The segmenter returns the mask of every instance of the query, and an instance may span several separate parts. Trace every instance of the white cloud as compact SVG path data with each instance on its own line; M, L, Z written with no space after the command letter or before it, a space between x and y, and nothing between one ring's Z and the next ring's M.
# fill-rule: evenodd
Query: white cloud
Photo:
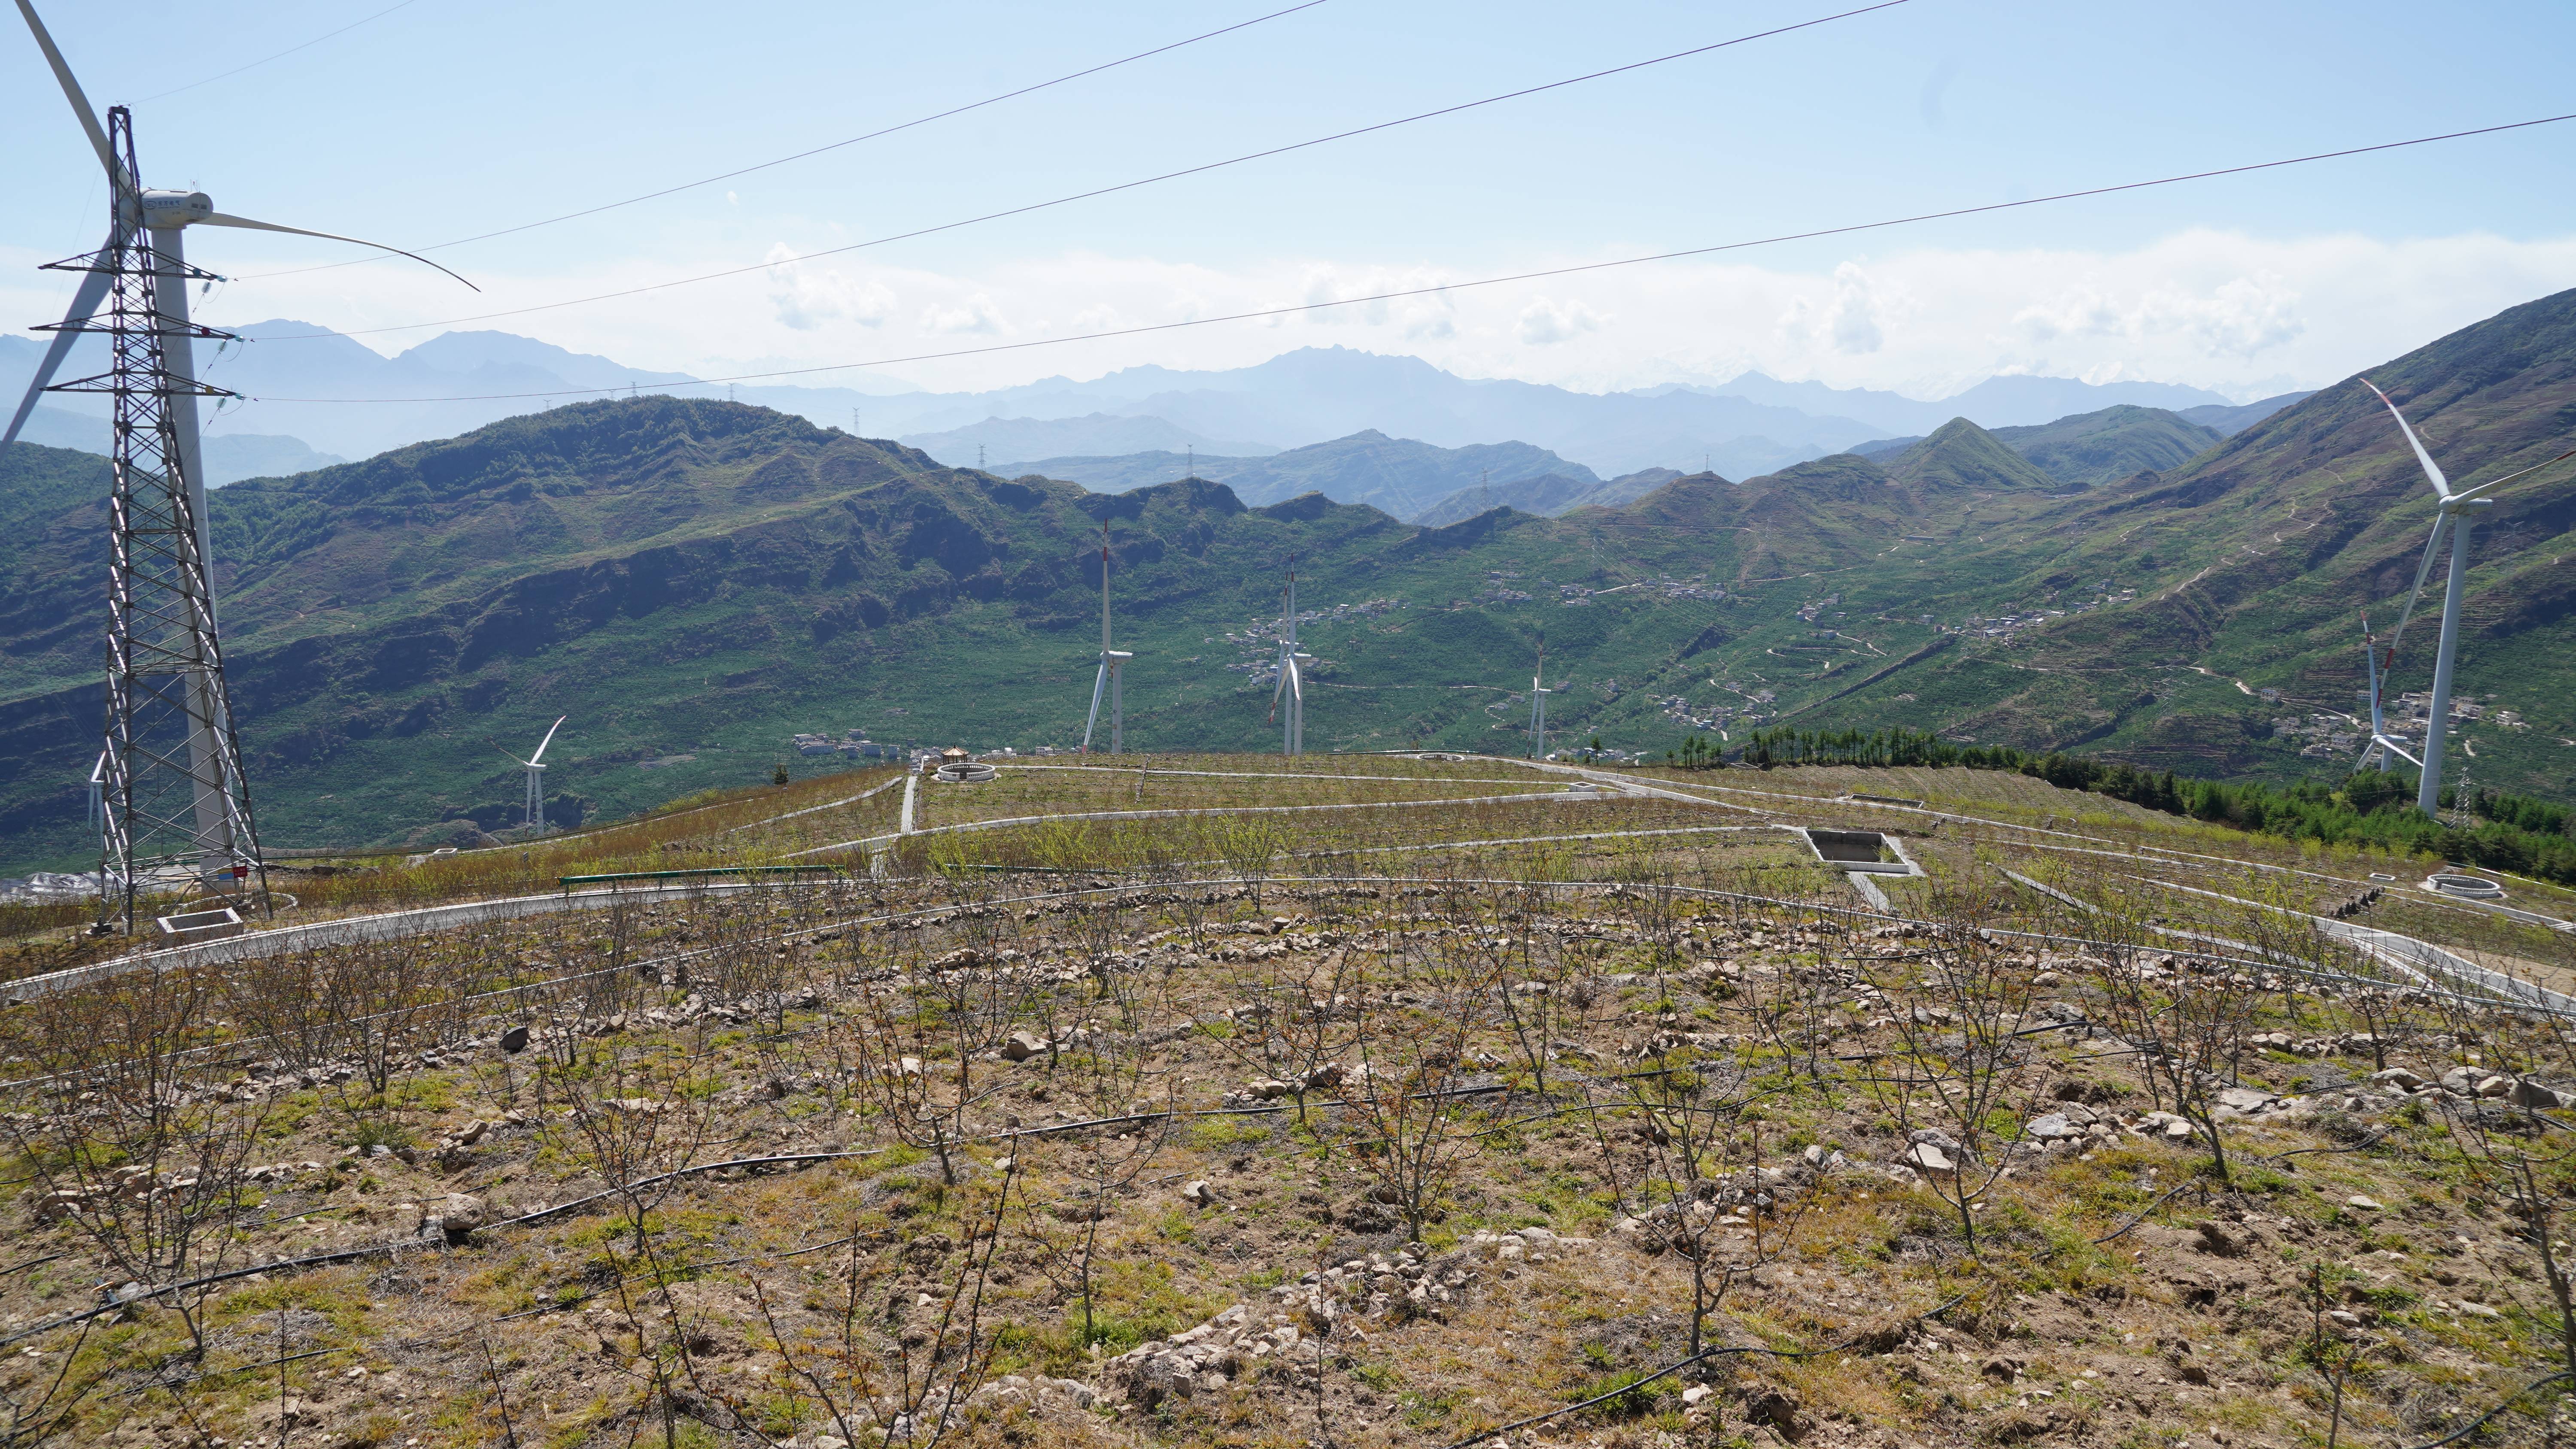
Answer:
M2209 356L2247 360L2297 339L2308 327L2299 310L2300 296L2278 272L2267 269L2251 276L2238 276L2199 293L2172 286L2152 286L2123 297L2088 284L2073 287L2048 300L2025 307L2012 319L2015 330L2032 342L2042 344L2067 339L2112 339L2135 345L2153 338L2174 335L2189 337Z
M1393 331L1406 343L1455 337L1457 300L1443 288L1458 279L1443 269L1422 268L1403 270L1370 267L1346 278L1340 268L1329 263L1304 266L1300 302L1318 309L1295 319L1316 326Z
M255 234L226 235L220 265L237 276L206 308L216 325L292 317L349 330L484 313L514 313L450 326L504 329L643 367L705 371L716 356L772 355L811 367L948 349L974 338L1037 338L1247 312L1269 306L1419 292L1251 323L1230 323L903 366L903 379L933 389L989 388L1060 374L1086 377L1141 363L1205 369L1250 365L1297 346L1334 344L1417 355L1466 376L1517 378L1596 390L1730 377L1743 370L1936 397L2001 372L2176 381L2247 397L2333 381L2519 303L2576 285L2576 237L2518 240L2479 234L2391 241L2344 234L2282 240L2192 229L2131 250L1923 250L1840 257L1813 268L1677 263L1593 271L1581 278L1582 312L1560 294L1537 316L1528 286L1458 287L1466 274L1405 259L1298 255L1222 269L1149 257L1074 253L1017 258L959 273L873 264L853 277L773 248L769 266L741 277L579 306L517 313L566 298L645 287L740 262L730 243L710 238L693 254L597 263L576 250L548 254L575 271L475 272L479 297L424 269L382 266L260 277L304 258L267 252ZM58 275L25 270L49 257L0 251L0 316L59 316ZM1592 263L1620 254L1496 256L1479 275ZM359 338L388 354L437 336L435 327Z
M867 328L879 328L892 316L897 304L894 293L874 278L861 283L837 271L794 265L798 255L782 243L773 245L765 259L775 287L769 296L778 323L796 331L813 331L828 322L845 321Z
M954 305L944 306L935 303L923 311L920 323L921 332L942 335L996 335L1007 329L995 305L985 293L978 292Z
M1879 321L1880 305L1867 274L1856 264L1845 262L1835 270L1835 298L1824 316L1824 330L1836 351L1849 355L1863 355L1878 352L1884 343L1884 333Z
M1535 346L1547 346L1599 329L1609 320L1578 299L1562 304L1540 295L1520 313L1514 335L1523 343Z

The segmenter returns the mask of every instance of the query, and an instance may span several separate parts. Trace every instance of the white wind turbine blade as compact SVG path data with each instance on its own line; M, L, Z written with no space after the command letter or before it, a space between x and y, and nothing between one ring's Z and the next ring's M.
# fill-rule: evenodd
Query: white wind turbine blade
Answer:
M2385 733L2383 713L2381 679L2378 671L2375 644L2371 638L2365 620L2365 662L2368 670L2370 723L2374 739Z
M28 0L17 0L17 6L45 56L115 190L122 192L126 187L126 178L119 168L100 122L64 58Z
M2437 494L2446 500L2453 496L2445 476L2432 459L2420 439L2392 400L2367 379L2362 379L2365 386L2378 396L2395 418Z
M2576 456L2576 449L2572 449L2553 458L2492 480L2462 490L2455 496L2459 499L2465 500L2531 473Z
M199 224L258 230L347 242L401 255L439 270L478 292L479 288L460 275L429 259L401 249L352 237L262 222L221 213L211 213L196 219L195 224Z
M107 291L112 279L105 271L91 271L84 275L65 318L65 327L58 331L38 365L25 395L0 439L0 447L15 440L79 335L79 325L95 314ZM113 249L118 238L111 236L107 249Z
M2392 659L2397 644L2411 617L2412 611L2419 599L2439 551L2445 530L2454 522L2448 513L2438 514L2428 538L2427 545L2411 590L2397 625L2392 632L2388 646Z
M1090 754L1091 745L1110 671L1109 662L1104 658L1098 671L1082 744L1082 754Z
M2422 762L2414 756L2399 748L2395 741L2385 736L2376 736L2376 741L2380 747L2421 770Z
M534 754L526 763L531 768L536 767L541 760L544 753L562 724L567 720L568 716L558 718L550 728Z

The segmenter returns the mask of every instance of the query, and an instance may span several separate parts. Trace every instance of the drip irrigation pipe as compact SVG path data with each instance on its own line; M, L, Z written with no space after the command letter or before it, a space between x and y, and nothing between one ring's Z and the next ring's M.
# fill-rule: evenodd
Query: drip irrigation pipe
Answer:
M1602 1404L1635 1391L1698 1363L1738 1355L1757 1355L1788 1359L1807 1359L1841 1352L1880 1336L1875 1332L1856 1335L1826 1348L1807 1350L1783 1350L1751 1346L1713 1349L1679 1361L1611 1391L1571 1405L1487 1429L1448 1445L1443 1449L1473 1449L1512 1432ZM1966 1298L1964 1291L1931 1310L1900 1320L1909 1325L1940 1316Z

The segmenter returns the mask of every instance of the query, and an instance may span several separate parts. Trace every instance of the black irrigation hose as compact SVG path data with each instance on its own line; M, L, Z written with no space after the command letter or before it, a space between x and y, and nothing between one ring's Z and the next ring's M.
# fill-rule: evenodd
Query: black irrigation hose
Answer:
M1338 884L1527 885L1531 882L1383 876L1351 877L1278 876L1261 878L1223 877L1182 881L1152 881L1067 892L1048 892L989 901L938 906L845 919L820 926L757 938L745 944L760 944L892 920L958 911L969 906L990 906L1141 890L1166 890L1225 884ZM399 1252L414 1244L400 1242L371 1245L231 1270L164 1287L142 1296L155 1298L259 1274L326 1266ZM1280 1104L1255 1108L1204 1109L1138 1114L1011 1130L959 1139L963 1141L987 1141L1025 1136L1042 1136L1094 1127L1177 1117L1264 1115L1296 1110L1296 1104ZM1679 895L1938 928L1939 923L1918 921L1814 902L1798 902L1695 887L1673 886L1665 888ZM630 1184L627 1190L721 1170L847 1159L875 1155L885 1149L867 1149L839 1152L792 1154L731 1160L688 1167ZM136 1299L102 1305L0 1335L0 1347L122 1310ZM497 1228L529 1225L620 1194L612 1189L486 1226ZM540 985L627 970L659 962L636 962L613 968L506 988L485 994L496 995ZM1626 883L1614 881L1541 882L1551 888L1595 889L1620 887ZM1989 936L2099 944L2076 938L2064 938L2032 933L1988 930ZM1511 1090L1500 1085L1427 1094L1433 1096L1469 1096ZM2271 963L2234 961L2229 958L2177 952L2171 954L2279 969ZM658 961L683 960L717 949L711 946L662 958ZM2100 1243L2126 1233L2148 1214L2143 1213ZM1695 1358L1674 1365L1652 1377L1659 1378L1700 1360ZM1773 1352L1769 1350L1735 1349L1713 1351L1702 1358L1728 1353ZM2191 1184L2170 1191L2148 1208L2148 1213ZM1559 1410L1521 1423L1542 1422L1570 1410ZM38 1077L0 1086L22 1086L51 1079ZM1304 1104L1310 1107L1348 1105L1337 1101ZM1491 1432L1499 1434L1522 1425L1516 1424ZM1919 1317L1931 1317L1951 1305ZM2057 1025L2039 1031L2065 1029Z
M1482 1431L1448 1445L1443 1449L1469 1449L1512 1432L1608 1402L1702 1362L1735 1355L1760 1355L1786 1359L1806 1359L1841 1352L1878 1335L1874 1332L1854 1336L1838 1344L1815 1350L1779 1350L1761 1347L1732 1347L1713 1349L1682 1360L1604 1394L1568 1406ZM1968 1296L1963 1291L1933 1309L1902 1320L1909 1324L1939 1316Z
M2479 1429L2524 1395L2547 1384L2563 1379L2576 1378L2576 1372L2562 1370L2525 1385L2508 1396L2485 1414L2453 1433L2412 1449L2439 1449L2465 1437Z
M2185 1182L2162 1194L2137 1215L2108 1235L2092 1240L2095 1246L2105 1244L2125 1235L2155 1213L2170 1199L2200 1184L2193 1182Z
M437 1246L404 1239L236 1268L153 1289L132 1299L105 1304L1 1334L0 1347L116 1312L136 1302L172 1296L186 1291L271 1272L290 1272L398 1253L416 1246ZM638 1180L621 1189L606 1190L478 1227L477 1232L531 1225L622 1194L676 1180L725 1170L854 1159L882 1154L884 1147L826 1152L780 1154L699 1164ZM1180 1118L1262 1115L1296 1110L1296 1103L1265 1106L1149 1112L961 1136L958 1145L1051 1135L1097 1127ZM1418 1099L1476 1096L1513 1090L1508 1085L1498 1084L1414 1095ZM1350 1105L1341 1098L1303 1104L1316 1109Z
M2336 1155L2365 1151L2380 1144L2397 1129L2392 1125L2378 1128L2362 1141L2349 1146L2337 1147L2315 1147L2295 1149L2275 1155L2265 1156L2249 1154L2256 1162L2277 1163L2296 1156L2313 1154Z
M1 1334L0 1347L12 1345L25 1339L122 1310L132 1304L257 1275L290 1272L395 1254L420 1245L415 1239L369 1245L237 1268L151 1289L133 1299L109 1303ZM629 1190L687 1177L732 1168L847 1159L875 1155L885 1150L880 1148L837 1152L788 1154L702 1164L630 1183ZM618 1194L609 1190L484 1226L496 1229L530 1224Z

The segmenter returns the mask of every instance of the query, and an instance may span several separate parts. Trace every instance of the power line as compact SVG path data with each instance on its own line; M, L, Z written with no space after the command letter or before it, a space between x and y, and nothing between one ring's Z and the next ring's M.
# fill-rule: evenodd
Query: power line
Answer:
M1601 271L2003 211L2242 174L2492 134L2576 120L2576 112L2397 141L2028 198L1647 255L1186 320L937 352L702 379L668 385L673 388L771 379L976 356L1173 331ZM570 388L539 392L411 398L254 398L258 401L302 403L436 403L590 395L620 390L616 388Z
M416 0L400 0L398 3L296 46L210 77L146 97L135 104L142 104L179 94L238 75L309 48L363 26L412 4Z
M773 262L766 262L600 294L485 314L335 333L295 334L262 338L266 341L351 337L474 323L621 298L750 274L1022 215L1274 157L1716 51L1902 5L1910 0L1880 0L1873 4L1640 61L1169 172Z
M422 251L440 250L531 230L634 205L834 151L1044 90L1316 7L1327 0L1304 0L1304 3L1021 88L815 148L670 187L536 221L424 247ZM372 259L364 259L250 275L236 280L253 280L361 265Z

